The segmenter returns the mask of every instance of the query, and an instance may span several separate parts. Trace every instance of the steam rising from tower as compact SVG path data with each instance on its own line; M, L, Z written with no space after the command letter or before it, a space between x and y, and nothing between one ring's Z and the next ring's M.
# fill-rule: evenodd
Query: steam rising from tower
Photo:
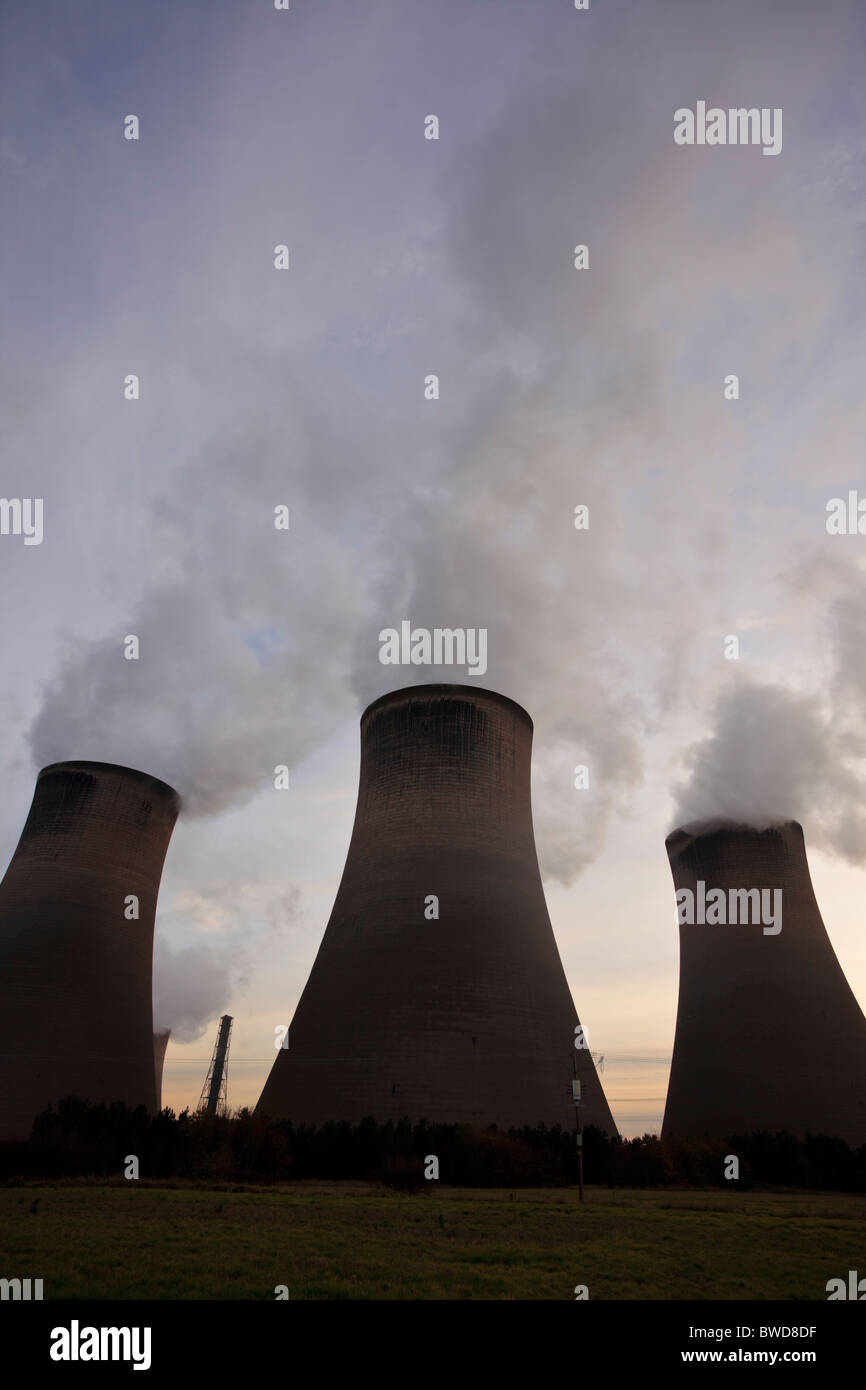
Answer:
M42 769L24 830L0 888L0 1137L26 1137L37 1113L70 1094L97 1102L118 1100L155 1110L156 1096L151 992L153 927L161 870L179 807L177 795L168 785L141 772L104 763L64 762Z
M156 1105L157 1110L162 1109L162 1083L165 1057L168 1043L171 1033L171 1028L154 1029L153 1039Z
M362 716L360 785L353 833L333 912L289 1031L288 1050L280 1050L257 1107L262 1112L303 1122L417 1119L490 1125L575 1124L570 1096L575 1055L585 1098L583 1122L616 1132L589 1050L573 1048L578 1021L549 920L536 858L530 803L531 719L519 705L492 691L455 685L427 685L396 691L372 703Z
M757 1130L824 1133L844 1138L854 1145L866 1143L866 1021L840 967L822 921L810 879L802 829L791 821L760 831L744 825L714 822L674 831L666 840L675 886L698 896L700 880L706 894L715 889L782 889L782 930L766 935L760 925L680 924L680 1001L663 1133L683 1136L709 1134L717 1138Z

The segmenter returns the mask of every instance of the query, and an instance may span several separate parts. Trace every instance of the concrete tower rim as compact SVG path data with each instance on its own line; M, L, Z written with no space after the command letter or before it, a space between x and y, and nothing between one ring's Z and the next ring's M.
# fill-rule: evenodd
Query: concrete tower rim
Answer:
M792 817L787 817L764 824L756 825L743 820L719 816L687 822L674 827L665 837L665 846L668 851L675 847L721 834L736 834L752 836L779 832L793 828L805 839L802 823Z
M123 765L93 760L70 759L52 763L41 768L36 777L36 783L49 774L61 771L72 771L93 772L97 774L115 774L125 779L133 779L144 783L166 798L180 807L181 797L177 790L165 781L149 773Z
M520 716L527 725L530 731L534 732L534 723L526 709L515 700L491 688L461 683L417 683L384 693L366 706L361 715L360 722L362 728L370 717L381 708L410 696L431 697L442 696L463 697L470 701L482 696L511 710Z

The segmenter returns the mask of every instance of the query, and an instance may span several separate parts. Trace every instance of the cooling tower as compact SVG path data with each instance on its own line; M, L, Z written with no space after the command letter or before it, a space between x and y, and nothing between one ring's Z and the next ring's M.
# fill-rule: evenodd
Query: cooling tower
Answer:
M725 1137L757 1130L826 1133L859 1145L866 1142L866 1020L844 976L822 922L811 883L801 826L793 821L765 830L719 823L676 830L666 840L676 890L690 890L696 901L722 888L730 911L731 889L768 889L764 904L772 910L771 890L781 889L781 931L766 925L771 910L751 925L755 913L738 910L739 924L681 923L679 1001L673 1058L663 1129L664 1135Z
M354 827L340 887L319 951L289 1029L288 1048L279 1051L257 1107L261 1112L299 1122L412 1119L509 1127L542 1122L574 1128L571 1082L576 1057L585 1101L581 1122L616 1132L590 1053L574 1047L577 1017L548 917L536 856L530 805L531 719L520 706L493 691L454 685L426 685L396 691L372 703L362 716L360 782Z
M157 1110L162 1109L162 1083L164 1063L166 1051L171 1032L171 1028L154 1029L153 1038L153 1049L155 1080L155 1097Z
M178 796L169 786L141 772L102 763L68 762L51 765L40 772L31 808L18 845L0 888L0 1137L26 1137L36 1113L69 1094L99 1102L118 1100L155 1109L154 1045L151 994L154 914L163 862L178 810ZM126 915L134 911L133 896L138 900L138 920Z

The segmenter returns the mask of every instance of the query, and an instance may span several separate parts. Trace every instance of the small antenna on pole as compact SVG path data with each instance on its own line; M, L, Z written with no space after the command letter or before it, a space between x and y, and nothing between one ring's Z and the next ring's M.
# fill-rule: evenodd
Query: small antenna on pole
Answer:
M581 1110L583 1103L581 1082L577 1077L577 1062L576 1055L573 1051L572 1056L574 1075L572 1083L572 1097L575 1108L577 1157L578 1162L579 1199L582 1203L584 1199L583 1166L583 1136L581 1126Z

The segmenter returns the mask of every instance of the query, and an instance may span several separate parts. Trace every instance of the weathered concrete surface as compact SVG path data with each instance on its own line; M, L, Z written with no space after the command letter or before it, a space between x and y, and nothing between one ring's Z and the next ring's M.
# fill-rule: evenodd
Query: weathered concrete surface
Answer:
M456 685L427 685L401 690L375 701L362 715L360 784L355 822L342 881L314 966L290 1026L288 1050L279 1052L257 1109L296 1121L420 1119L505 1126L544 1123L573 1128L572 1057L577 1056L586 1102L582 1121L616 1131L590 1055L574 1049L575 1011L549 920L537 863L530 808L531 719L520 706L493 691ZM439 920L424 919L427 895L439 897Z
M674 831L666 841L675 887L695 891L699 878L710 888L782 888L782 932L767 936L760 925L680 925L680 997L663 1133L689 1136L707 1133L717 1138L755 1130L826 1133L858 1145L866 1142L866 1021L841 969L825 929L812 888L801 826L794 821L763 831L735 825L698 826Z
M68 1095L156 1108L151 988L154 917L163 862L178 811L178 795L164 783L140 772L108 764L69 761L45 768L39 775L29 815L0 889L0 1137L27 1137L35 1114ZM125 919L125 898L134 894L139 898L139 920Z

